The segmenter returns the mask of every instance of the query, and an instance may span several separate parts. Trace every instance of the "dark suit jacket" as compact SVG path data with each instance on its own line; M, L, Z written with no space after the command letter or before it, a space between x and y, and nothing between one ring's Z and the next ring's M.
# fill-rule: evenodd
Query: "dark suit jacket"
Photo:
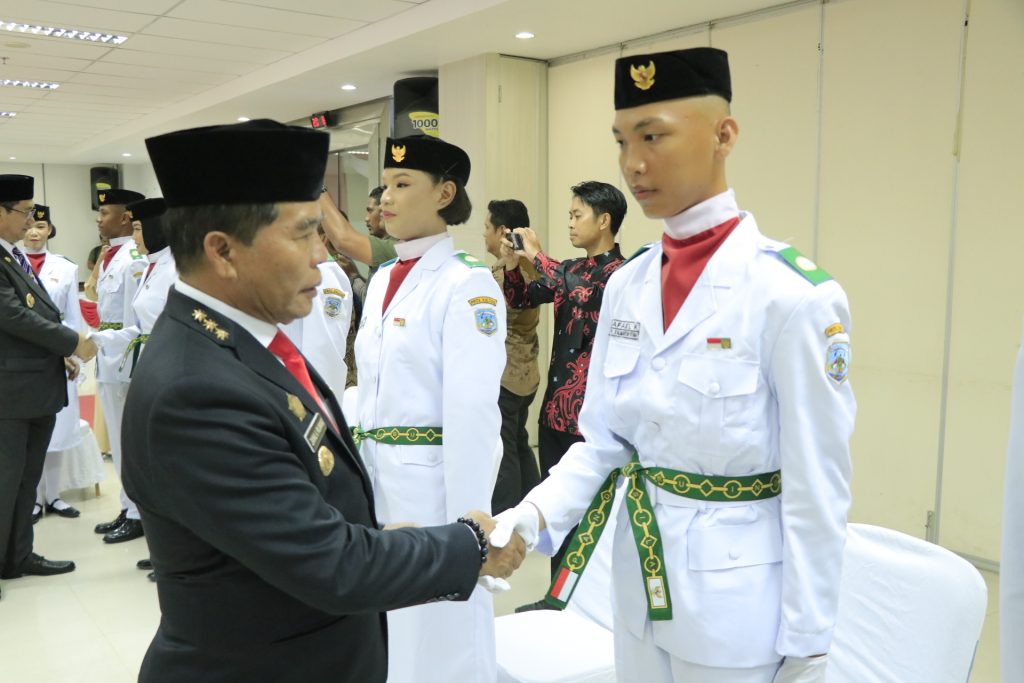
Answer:
M172 289L164 312L156 324L133 377L127 399L123 431L125 490L139 504L156 573L162 620L140 671L140 681L319 681L372 683L386 679L386 623L383 611L440 599L468 599L479 570L479 551L473 535L462 525L390 531L377 530L370 484L333 395L316 373L313 379L339 421L340 433L327 426L321 440L310 434L318 413L316 404L278 360L241 327Z
M72 355L78 344L78 334L61 323L61 314L43 287L33 278L24 273L8 251L0 245L0 417L7 419L30 419L55 414L67 404L67 382L63 358Z

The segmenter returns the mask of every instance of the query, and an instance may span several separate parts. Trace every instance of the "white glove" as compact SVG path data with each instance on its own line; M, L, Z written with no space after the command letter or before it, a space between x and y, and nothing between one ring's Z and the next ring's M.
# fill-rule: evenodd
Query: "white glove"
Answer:
M511 539L513 531L519 533L525 544L527 552L531 552L537 544L539 533L539 513L536 507L530 503L524 502L497 515L493 518L497 525L492 531L488 540L491 545L500 548L506 546Z
M504 579L503 579L486 575L478 577L477 585L493 594L503 593L511 590L511 585Z
M787 656L773 679L773 683L825 683L828 655L809 658Z

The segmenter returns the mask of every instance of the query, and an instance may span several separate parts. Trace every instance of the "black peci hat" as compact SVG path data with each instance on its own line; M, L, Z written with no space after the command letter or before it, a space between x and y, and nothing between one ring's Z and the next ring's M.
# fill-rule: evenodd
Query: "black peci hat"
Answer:
M26 175L10 174L0 174L0 201L20 201L30 199L34 196L34 178Z
M150 218L162 215L166 211L167 205L163 198L147 198L128 205L125 209L130 213L133 220L144 221Z
M33 221L35 222L46 221L50 226L50 230L48 239L53 239L56 235L56 229L51 220L50 208L46 205L36 204L33 211Z
M162 216L166 210L167 206L164 198L148 198L127 206L127 210L130 214L132 219L140 221L142 226L142 238L149 253L155 253L167 247L168 243L164 231Z
M617 59L615 66L615 109L620 110L644 105L660 101L706 95L718 95L731 102L732 97L731 83L727 52L718 49L702 47L673 51L629 56Z
M186 129L147 139L146 144L158 180L168 207L226 204L266 204L280 202L305 202L317 200L322 190L329 145L329 135L322 132L263 119L236 124Z
M440 176L454 178L464 186L468 183L471 167L470 159L464 150L452 144L439 139L427 136L410 136L401 138L387 138L383 168L403 168L422 171Z
M97 193L97 202L99 206L116 205L127 205L144 199L144 195L134 191L122 189L110 189L108 190L102 190Z

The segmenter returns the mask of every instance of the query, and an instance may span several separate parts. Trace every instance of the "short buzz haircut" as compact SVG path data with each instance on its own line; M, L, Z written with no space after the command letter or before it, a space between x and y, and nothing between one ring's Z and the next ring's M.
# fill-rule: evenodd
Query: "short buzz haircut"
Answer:
M493 200L489 202L488 207L491 223L495 228L504 227L511 229L530 226L530 222L527 208L524 203L516 199L506 199L504 200Z
M278 208L275 203L263 204L211 205L170 207L162 217L165 231L178 271L182 274L189 274L203 261L205 236L212 231L219 231L234 236L246 245L251 245L259 230L273 223L278 217Z
M622 192L612 185L597 181L586 181L571 187L572 194L592 209L596 217L606 213L610 216L611 224L611 231L613 236L617 234L627 211L627 206L625 198Z
M369 191L369 197L373 199L376 203L380 203L382 195L385 189L384 186L378 186Z

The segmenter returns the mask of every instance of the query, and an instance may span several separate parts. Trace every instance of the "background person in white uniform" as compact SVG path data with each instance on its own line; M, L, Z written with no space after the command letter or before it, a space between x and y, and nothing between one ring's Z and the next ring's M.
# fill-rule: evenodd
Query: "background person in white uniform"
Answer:
M412 521L425 527L455 521L465 509L489 509L501 420L497 402L505 358L506 315L502 295L487 266L454 247L446 226L465 223L472 209L465 189L471 164L463 149L426 136L387 140L383 177L385 188L381 202L388 231L397 238L398 261L384 264L370 283L356 342L358 377L358 415L348 417L373 483L378 520L384 524ZM497 677L492 596L478 588L466 603L438 603L389 612L389 683L493 683Z
M542 529L538 547L550 555L573 525L584 519L548 598L564 605L586 560L617 481L625 476L629 487L613 539L616 668L619 680L648 683L823 683L836 614L851 472L848 444L857 407L848 381L850 320L845 293L832 278L788 246L762 237L751 214L739 210L725 177L725 161L737 139L738 125L730 114L731 86L726 53L709 47L621 58L616 63L615 132L623 177L648 217L666 220L664 238L632 258L611 277L605 294L581 422L583 437L520 506L499 516L500 528L520 528L528 543ZM594 500L598 512L584 513Z

